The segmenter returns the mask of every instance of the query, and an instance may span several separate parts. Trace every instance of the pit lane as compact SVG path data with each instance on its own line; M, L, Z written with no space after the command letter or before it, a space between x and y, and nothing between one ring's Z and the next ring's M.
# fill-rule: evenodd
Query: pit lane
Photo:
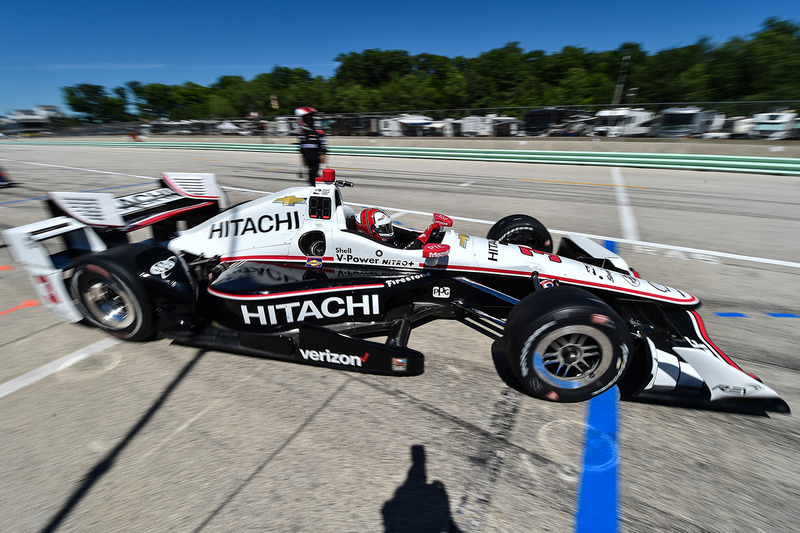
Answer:
M800 493L796 453L800 446L800 426L792 415L757 416L626 402L617 404L617 435L587 425L587 404L549 404L520 394L508 379L499 342L459 323L436 322L414 331L410 344L428 355L426 374L415 378L379 378L174 346L165 341L113 344L1 398L0 449L5 457L0 495L0 525L4 531L69 530L172 530L377 531L454 522L461 531L566 531L575 529L580 507L592 504L578 492L585 472L616 472L605 484L618 482L616 516L595 518L598 530L643 531L793 531L793 502ZM705 302L701 310L713 339L741 365L761 377L797 410L797 314L800 213L800 180L790 177L628 169L620 171L641 242L624 238L616 185L608 168L331 157L340 178L357 182L344 196L353 204L390 206L399 223L425 228L433 210L455 216L457 232L484 235L490 222L516 211L532 214L557 231L568 230L617 239L620 254L648 278L688 290ZM0 164L20 186L0 192L0 227L11 227L47 217L38 198L50 190L148 190L161 171L215 172L235 202L304 182L297 177L297 155L107 148L1 146ZM108 339L101 332L81 326L56 323L41 306L23 304L35 296L25 275L2 248L0 255L0 341L4 354L0 384ZM593 456L584 456L584 439L594 435Z

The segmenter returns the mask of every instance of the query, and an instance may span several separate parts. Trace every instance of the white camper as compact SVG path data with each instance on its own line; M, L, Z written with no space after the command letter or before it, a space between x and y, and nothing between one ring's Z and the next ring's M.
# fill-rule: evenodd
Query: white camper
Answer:
M719 131L725 123L725 114L694 107L670 108L662 110L656 124L651 134L657 137L671 138L690 137L699 137L706 133Z
M589 135L594 136L619 137L622 136L643 136L648 134L651 130L650 124L655 116L654 112L648 111L643 108L636 108L623 107L619 108L609 109L598 111L595 117L593 129Z
M797 112L793 110L785 110L787 111L756 114L753 118L755 123L748 135L752 138L765 139L783 139L792 138L797 136Z
M400 116L380 119L380 134L384 136L422 136L424 128L433 124L433 118L422 115L402 114Z

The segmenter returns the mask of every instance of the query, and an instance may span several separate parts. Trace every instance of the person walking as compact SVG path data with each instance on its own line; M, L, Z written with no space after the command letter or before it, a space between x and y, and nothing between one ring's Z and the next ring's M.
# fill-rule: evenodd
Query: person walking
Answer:
M315 129L314 116L317 111L312 107L300 107L295 110L296 119L301 131L298 133L302 163L307 169L309 182L311 186L315 185L316 178L320 175L320 166L325 164L327 160L327 143L323 130Z

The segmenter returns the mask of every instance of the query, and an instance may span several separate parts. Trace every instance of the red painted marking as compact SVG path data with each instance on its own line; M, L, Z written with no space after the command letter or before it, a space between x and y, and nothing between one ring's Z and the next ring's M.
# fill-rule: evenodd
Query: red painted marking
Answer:
M0 316L28 307L34 307L40 305L40 302L33 300L23 301L19 306L4 311L0 311Z
M13 266L7 265L0 265L0 271L8 271L13 270Z

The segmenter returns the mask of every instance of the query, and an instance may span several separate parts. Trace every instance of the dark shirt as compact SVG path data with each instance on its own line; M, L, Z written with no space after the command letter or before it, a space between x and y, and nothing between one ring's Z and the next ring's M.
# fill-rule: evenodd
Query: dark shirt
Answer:
M326 153L327 149L327 143L322 130L303 130L298 135L301 154L306 161L316 161L320 160L322 155Z

